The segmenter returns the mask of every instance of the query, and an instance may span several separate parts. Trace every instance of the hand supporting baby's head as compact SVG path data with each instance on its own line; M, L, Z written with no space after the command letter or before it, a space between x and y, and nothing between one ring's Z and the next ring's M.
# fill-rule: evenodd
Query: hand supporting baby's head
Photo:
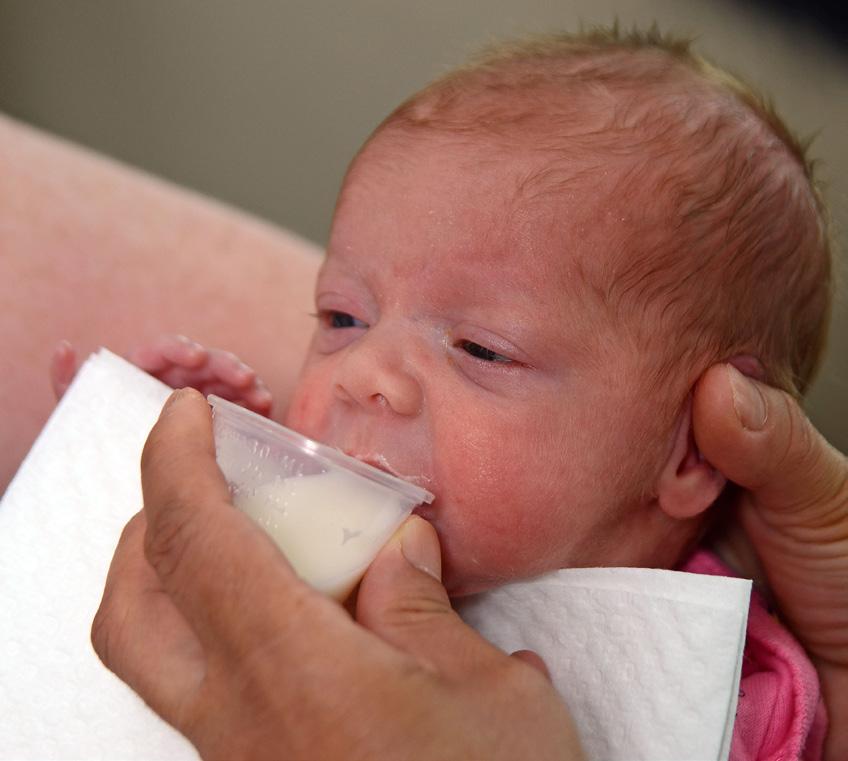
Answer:
M672 44L591 37L546 39L498 50L433 84L393 112L361 151L345 180L317 293L319 327L288 422L303 432L422 480L438 499L424 514L438 528L445 553L445 578L453 592L463 592L569 565L673 565L702 529L704 514L725 483L699 456L690 431L689 397L696 379L712 363L741 356L767 380L794 390L806 387L821 352L829 302L829 253L821 208L800 148L768 110L736 82Z

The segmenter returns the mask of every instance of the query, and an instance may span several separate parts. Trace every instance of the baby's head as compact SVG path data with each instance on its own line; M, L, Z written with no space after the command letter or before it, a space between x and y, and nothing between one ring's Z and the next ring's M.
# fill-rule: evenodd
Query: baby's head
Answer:
M673 566L700 535L708 509L724 487L724 478L700 458L691 433L690 390L707 366L728 359L793 392L805 389L821 353L829 304L829 257L823 214L800 148L773 115L734 80L690 55L685 47L643 38L596 34L578 38L549 38L498 50L433 84L398 108L374 133L350 166L340 196L316 293L318 327L286 422L294 428L428 487L437 500L420 511L441 535L445 581L452 594L465 593L566 566L611 565Z

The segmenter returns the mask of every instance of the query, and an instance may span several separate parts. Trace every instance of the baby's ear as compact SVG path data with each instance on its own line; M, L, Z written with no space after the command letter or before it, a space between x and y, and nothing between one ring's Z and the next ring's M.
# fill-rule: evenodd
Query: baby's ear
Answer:
M660 474L657 489L658 501L661 509L670 517L684 519L695 517L708 508L717 498L726 484L726 478L703 459L695 443L692 426L692 399L690 394L678 419L678 424L670 454Z

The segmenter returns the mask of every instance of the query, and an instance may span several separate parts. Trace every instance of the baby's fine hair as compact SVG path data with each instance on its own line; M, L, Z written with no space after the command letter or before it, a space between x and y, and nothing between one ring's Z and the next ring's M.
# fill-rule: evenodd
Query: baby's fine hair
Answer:
M591 289L625 328L640 331L641 340L661 344L653 355L665 358L651 367L656 381L667 381L685 367L689 384L710 364L741 354L754 355L763 365L765 379L799 396L806 390L823 355L831 302L831 262L827 214L805 146L788 129L768 102L748 85L692 52L689 42L666 37L656 30L623 32L617 26L578 34L551 35L492 45L466 65L443 76L396 109L378 129L435 130L471 140L482 134L546 153L552 160L537 180L547 192L566 192L572 178L599 176L612 166L616 178L611 200L625 211L612 256L600 257L605 263L582 273Z

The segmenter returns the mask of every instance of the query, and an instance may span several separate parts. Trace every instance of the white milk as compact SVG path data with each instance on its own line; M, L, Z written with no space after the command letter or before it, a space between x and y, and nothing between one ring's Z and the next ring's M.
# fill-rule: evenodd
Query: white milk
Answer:
M233 497L234 504L246 513L274 539L300 577L321 591L341 601L349 594L379 550L397 527L405 514L402 497L385 487L340 470L326 473L281 479L247 491L236 491Z

